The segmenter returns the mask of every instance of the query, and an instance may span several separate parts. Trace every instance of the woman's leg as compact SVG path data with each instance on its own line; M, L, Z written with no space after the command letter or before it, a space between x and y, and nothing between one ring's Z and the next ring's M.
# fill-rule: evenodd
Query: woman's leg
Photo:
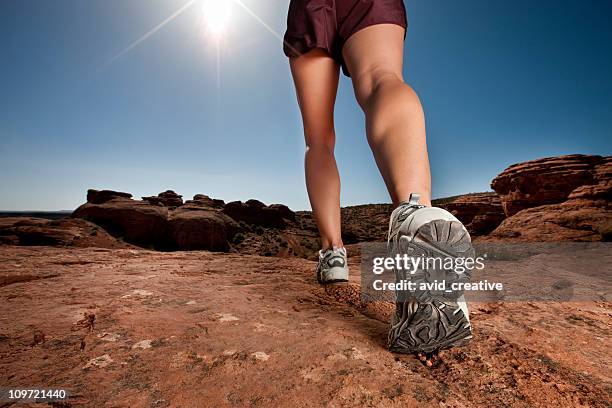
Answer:
M339 66L326 52L320 49L315 49L299 57L290 59L290 64L302 117L306 144L305 163L305 170L307 189L312 209L321 237L323 250L332 246L342 247L340 220L340 180L334 155L335 135L333 116L339 76Z
M408 199L411 193L420 193L422 204L431 205L431 181L426 142L424 113L419 100L413 89L404 82L402 73L404 38L404 27L392 24L381 24L368 27L357 32L348 39L343 49L343 56L352 78L356 99L365 113L367 134L369 143L392 200L395 204Z

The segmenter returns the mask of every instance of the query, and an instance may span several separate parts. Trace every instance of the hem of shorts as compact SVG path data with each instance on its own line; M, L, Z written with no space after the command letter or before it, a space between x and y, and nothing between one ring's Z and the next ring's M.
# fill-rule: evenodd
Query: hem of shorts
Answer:
M302 47L296 47L291 44L286 42L289 46L295 50L295 52L287 51L287 45L282 49L287 58L296 58L301 56L305 54L314 49L321 49L327 53L330 57L336 60L332 53L327 46L328 45L316 43L307 45Z
M361 27L357 30L352 33L343 41L340 53L342 54L343 49L347 42L352 36L366 28L377 25L384 24L390 24L397 25L404 28L404 40L406 39L407 33L407 23L401 22L396 21L398 20L382 20L380 21L378 20L374 22L368 23ZM350 78L351 76L349 70L342 58L342 71L344 75Z
M366 28L376 25L385 24L390 24L397 25L404 28L404 41L407 35L407 22L401 22L397 20L378 20L366 24L355 31L343 41L342 46L340 51L341 59L336 58L326 44L315 43L313 44L305 44L302 46L297 47L289 41L284 40L285 45L283 48L284 54L289 58L296 58L314 49L323 49L329 56L340 64L344 75L350 78L350 74L342 56L342 50L347 41L355 34ZM302 44L304 43L298 40L294 43ZM287 47L291 47L288 52ZM292 48L296 52L291 52Z

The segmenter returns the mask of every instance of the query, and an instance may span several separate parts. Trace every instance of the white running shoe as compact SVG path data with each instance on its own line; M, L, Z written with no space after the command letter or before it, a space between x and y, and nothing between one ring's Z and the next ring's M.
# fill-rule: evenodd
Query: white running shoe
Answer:
M324 251L322 250L319 251L319 262L317 268L317 279L319 283L324 284L342 282L348 282L348 266L346 249L343 247L341 248L331 248Z
M416 283L417 291L396 291L396 310L392 318L388 341L389 349L394 352L403 353L431 353L442 349L466 344L472 336L468 309L462 292L430 289L424 290L417 289L420 283L440 282L444 279L447 288L454 282L468 282L471 274L469 270L459 273L453 269L425 267L415 271L395 270L396 281L408 280ZM427 207L419 204L419 194L412 194L409 200L400 204L392 213L390 220L387 251L389 257L404 256L415 257L452 259L475 257L469 233L459 220L446 210L435 207Z

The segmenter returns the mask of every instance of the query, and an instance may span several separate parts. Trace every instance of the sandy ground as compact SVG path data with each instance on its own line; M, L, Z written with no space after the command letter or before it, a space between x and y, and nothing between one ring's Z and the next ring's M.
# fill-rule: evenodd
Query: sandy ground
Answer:
M235 406L341 407L362 406L385 407L466 407L611 406L612 359L610 355L611 304L603 302L563 303L480 303L471 305L474 340L464 348L444 351L442 363L429 370L413 357L390 354L385 348L389 304L361 304L358 282L322 288L315 283L313 261L203 252L164 253L126 249L68 249L44 247L0 247L0 386L22 387L43 386L69 389L73 397L55 407L212 407ZM353 270L358 270L358 260L352 260Z

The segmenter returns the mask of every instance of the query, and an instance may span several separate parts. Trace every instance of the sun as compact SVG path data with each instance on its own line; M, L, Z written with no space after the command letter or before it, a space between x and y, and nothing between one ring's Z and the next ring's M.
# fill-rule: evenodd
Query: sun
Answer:
M204 20L206 28L211 35L218 37L224 33L230 16L230 6L231 0L204 0L202 4L202 10L204 14Z

